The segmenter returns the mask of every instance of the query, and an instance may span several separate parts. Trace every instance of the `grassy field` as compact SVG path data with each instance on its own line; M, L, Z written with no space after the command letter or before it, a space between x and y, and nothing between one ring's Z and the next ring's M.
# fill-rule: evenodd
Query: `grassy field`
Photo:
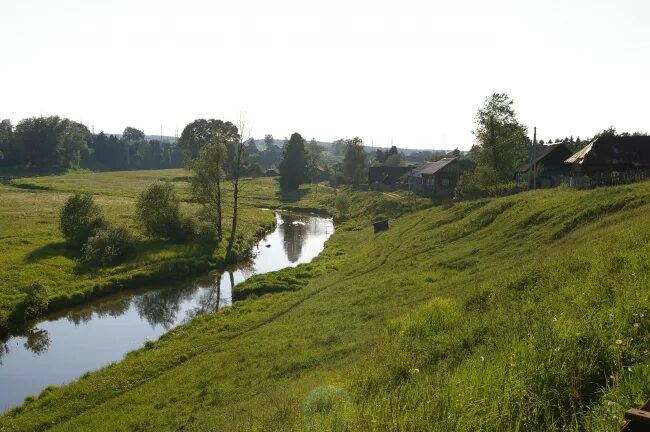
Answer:
M530 192L509 197L438 206L398 217L387 232L374 234L366 219L355 219L339 227L320 256L311 263L277 273L252 278L238 290L248 298L219 313L203 315L128 356L123 361L86 375L66 387L48 389L0 418L0 431L63 430L216 430L439 430L612 431L621 426L624 409L643 402L650 394L650 300L647 293L650 285L650 186L646 183L585 191L561 189ZM382 202L382 196L355 196L355 215L364 215L406 205L401 201ZM256 289L276 285L278 293L256 296Z
M79 191L93 194L109 221L127 226L137 233L141 230L133 221L135 199L141 190L155 180L173 181L185 201L182 206L183 213L194 214L200 206L191 202L188 181L189 172L179 169L171 170L93 173L89 172L72 172L65 175L13 179L8 185L0 185L0 288L0 328L25 297L23 289L33 282L41 282L47 286L52 305L85 302L89 295L96 295L122 287L130 287L204 271L218 263L225 254L225 242L217 247L209 242L176 243L167 241L146 239L140 234L135 254L123 264L105 269L88 269L78 263L78 256L66 244L58 228L59 211L70 193ZM289 195L280 195L276 178L242 180L241 231L251 243L262 230L269 229L275 221L272 212L260 209L274 207L292 207L328 211L333 191L325 186L308 185ZM230 228L231 196L227 198L224 210L224 227ZM226 195L230 192L230 183L226 183Z

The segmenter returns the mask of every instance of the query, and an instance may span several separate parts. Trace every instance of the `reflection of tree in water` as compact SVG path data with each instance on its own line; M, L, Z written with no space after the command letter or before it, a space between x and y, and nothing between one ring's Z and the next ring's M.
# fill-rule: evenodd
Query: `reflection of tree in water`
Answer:
M216 312L220 310L223 306L228 304L229 299L225 298L222 289L222 285L225 273L215 278L214 283L206 290L201 294L197 300L197 306L191 310L187 312L187 318L188 320L198 315L206 313ZM234 286L234 274L231 270L227 272L231 288L231 293Z
M107 316L116 317L121 316L127 312L130 306L131 298L125 297L118 299L101 302L93 305L91 309L82 309L84 310L70 312L67 317L68 321L72 322L76 325L89 322L95 313L100 319Z
M9 353L9 349L7 345L6 344L6 340L2 339L4 340L0 340L0 365L2 365L3 364L2 359L5 355Z
M281 218L284 222L280 228L283 234L283 243L284 249L289 261L294 262L298 261L301 255L303 245L306 239L307 229L309 225L309 217L285 214L281 214Z
M25 335L27 339L24 345L25 348L38 355L46 352L49 348L50 340L47 330L42 329L32 328Z
M151 326L160 325L166 330L170 329L174 323L177 315L180 310L180 303L185 299L191 296L196 289L194 285L190 285L183 289L168 289L153 291L140 296L133 299L133 302L140 316L148 321Z

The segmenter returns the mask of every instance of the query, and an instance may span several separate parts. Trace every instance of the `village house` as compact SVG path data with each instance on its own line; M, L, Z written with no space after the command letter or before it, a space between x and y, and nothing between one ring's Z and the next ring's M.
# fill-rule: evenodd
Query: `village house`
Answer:
M533 161L526 162L517 169L515 176L516 183L521 184L532 184L532 179L531 172L534 170L537 174L537 186L544 188L560 186L562 176L568 176L571 169L571 165L564 161L571 156L572 152L564 143L560 143L542 147L537 149L537 154Z
M604 173L621 172L633 170L645 170L650 169L650 136L606 136L598 138L570 157L565 161L572 166L572 173L578 175L586 175L591 176Z
M461 174L462 170L457 158L444 158L434 162L425 162L417 166L410 172L408 180L410 189L417 192L428 195L451 196L453 195Z
M413 165L407 166L383 166L369 167L368 174L368 184L375 189L386 189L393 188L400 185L403 177L413 169Z

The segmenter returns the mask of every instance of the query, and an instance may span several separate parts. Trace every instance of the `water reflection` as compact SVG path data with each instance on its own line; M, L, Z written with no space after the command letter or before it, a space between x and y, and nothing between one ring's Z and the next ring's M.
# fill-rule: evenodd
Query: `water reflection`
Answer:
M333 233L332 220L310 215L276 212L277 228L256 245L253 259L218 275L207 275L190 282L176 283L154 289L119 294L99 300L91 304L56 313L31 327L0 341L0 412L20 403L26 395L37 393L48 385L61 385L90 370L96 369L114 361L119 361L125 353L140 347L149 339L156 339L170 329L198 315L217 311L231 304L234 287L252 275L272 271L310 261L323 249L325 240Z

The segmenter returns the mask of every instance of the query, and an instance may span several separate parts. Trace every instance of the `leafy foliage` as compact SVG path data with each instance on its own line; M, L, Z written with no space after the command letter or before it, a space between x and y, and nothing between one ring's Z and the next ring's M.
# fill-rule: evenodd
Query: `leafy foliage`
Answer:
M359 185L363 179L367 177L367 170L368 164L367 159L367 155L363 146L363 142L359 137L355 137L346 141L345 146L345 152L343 164L343 173L346 181L355 186Z
M181 225L180 202L172 183L164 182L155 182L142 191L138 198L136 205L136 215L137 219L142 225L147 235L152 237L169 238L178 238L181 232Z
M280 185L282 189L289 190L297 190L300 185L305 182L306 170L306 164L305 141L299 133L293 133L286 145L284 151L284 156L279 168L280 170Z
M102 267L107 267L115 265L124 260L134 249L135 242L127 227L120 226L109 225L96 231L94 235L88 239L83 248L83 259L86 263Z
M74 244L81 245L98 229L105 225L100 208L96 205L92 196L88 194L83 194L77 193L68 198L61 210L59 227L65 238L70 242Z
M23 302L23 316L26 321L32 319L43 313L47 308L49 299L47 289L41 282L36 282L32 284L25 290L26 296Z

